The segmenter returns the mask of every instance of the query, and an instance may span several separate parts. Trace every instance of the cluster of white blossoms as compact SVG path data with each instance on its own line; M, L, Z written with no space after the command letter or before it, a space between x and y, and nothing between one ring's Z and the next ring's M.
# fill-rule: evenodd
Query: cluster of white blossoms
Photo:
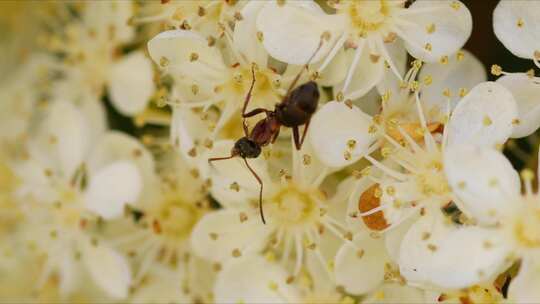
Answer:
M530 169L536 165L540 123L540 79L533 70L540 67L540 1L501 0L493 12L493 31L501 43L515 56L531 60L531 71L508 72L496 63L489 68L496 81L489 81L484 64L463 48L472 33L473 17L465 4L457 0L281 0L41 1L0 1L0 24L4 30L0 39L0 237L0 302L257 303L540 303L540 174Z

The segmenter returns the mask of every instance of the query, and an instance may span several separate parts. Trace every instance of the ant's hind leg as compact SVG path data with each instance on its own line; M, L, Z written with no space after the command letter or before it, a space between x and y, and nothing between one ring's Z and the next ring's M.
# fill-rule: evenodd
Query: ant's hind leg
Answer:
M253 175L257 180L260 186L259 197L259 209L261 217L263 224L266 224L266 221L264 215L262 203L263 183L259 176L257 174L251 167L247 161L246 157L245 159L244 157L243 159L247 167Z
M295 147L298 152L301 148L301 145L299 131L298 126L293 126L295 127L292 127L294 143L295 143Z
M301 138L300 141L300 149L302 146L304 141L307 134L308 129L310 124L310 118L306 123L304 127L303 133Z

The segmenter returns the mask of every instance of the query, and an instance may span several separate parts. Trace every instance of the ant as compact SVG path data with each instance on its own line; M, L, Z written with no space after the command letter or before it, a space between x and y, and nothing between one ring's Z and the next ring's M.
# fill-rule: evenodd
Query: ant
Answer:
M292 128L293 136L296 150L300 150L305 139L311 118L317 108L319 97L318 84L314 81L309 81L293 89L300 77L303 71L308 69L308 65L322 46L323 41L322 38L317 48L290 85L286 94L280 103L276 104L273 111L262 108L258 108L246 113L247 107L250 100L255 81L255 65L252 66L252 80L250 88L246 96L242 110L243 128L245 136L237 140L231 150L230 156L214 158L208 159L209 163L215 161L231 159L238 156L242 158L247 167L257 180L260 186L259 197L259 210L263 224L266 224L262 204L263 182L257 174L248 163L247 158L257 158L261 152L261 148L275 142L279 134L281 126ZM258 121L250 133L245 119L261 113L265 113L266 117ZM301 137L300 136L299 127L304 125L304 129Z

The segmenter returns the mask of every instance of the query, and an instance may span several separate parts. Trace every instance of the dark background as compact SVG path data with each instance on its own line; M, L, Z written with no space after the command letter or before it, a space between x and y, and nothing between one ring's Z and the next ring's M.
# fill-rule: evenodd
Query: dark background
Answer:
M493 31L492 14L499 0L461 0L469 9L473 18L473 32L464 49L469 50L483 62L487 69L488 73L491 65L496 64L500 65L505 71L512 72L524 72L534 67L532 60L527 60L518 58L508 51L497 39ZM490 80L495 80L496 78L490 74L489 77ZM537 0L529 0L532 1L539 1Z

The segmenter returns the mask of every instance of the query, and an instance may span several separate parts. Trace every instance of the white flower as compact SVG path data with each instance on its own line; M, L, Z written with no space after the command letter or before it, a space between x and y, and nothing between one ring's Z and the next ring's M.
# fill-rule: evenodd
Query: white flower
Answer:
M51 51L60 52L65 55L64 64L61 69L69 85L78 95L85 94L90 98L100 99L105 90L105 86L108 86L111 101L120 113L127 115L133 115L143 111L154 91L152 62L146 57L142 51L135 51L121 57L121 46L134 38L135 31L133 27L128 25L127 21L131 16L133 8L133 3L126 1L99 1L97 2L90 2L80 10L81 19L72 20L55 35L51 36L48 41L48 47Z
M533 193L532 181L534 174L528 170L523 171L524 194L521 193L519 176L510 163L500 152L491 149L466 146L459 146L449 152L445 161L450 164L447 171L448 179L465 210L483 226L489 228L489 233L496 238L496 242L489 242L480 235L471 235L467 238L456 239L456 247L469 248L474 244L483 244L485 253L477 259L467 259L464 267L476 267L480 263L492 262L488 269L489 274L495 269L500 270L518 257L522 259L520 271L511 283L509 289L509 300L524 303L539 301L540 297L537 289L531 288L531 284L536 284L540 279L540 257L539 253L540 241L538 234L540 223L538 216L540 200L537 193ZM491 260L491 252L504 251L504 259ZM462 276L456 275L456 280L463 280Z
M173 294L181 293L183 298L194 300L209 300L211 277L205 271L205 267L212 268L193 255L189 240L194 226L208 210L210 204L206 197L208 188L199 177L198 171L189 167L185 161L174 151L159 151L156 165L148 152L143 150L144 155L140 155L138 159L146 159L143 169L146 177L145 188L138 203L130 208L131 213L128 214L130 233L120 230L121 235L115 237L112 243L121 248L129 255L133 257L133 262L137 266L133 280L133 286L137 295L133 297L136 302L146 298L161 289L160 285L162 280L158 274L163 273L166 277L173 276L177 281L174 286L182 285L181 291L177 291ZM115 143L121 145L128 151L133 149L126 143L127 139L115 138ZM156 297L159 302L165 301L168 295ZM148 279L155 283L148 283ZM158 273L153 270L160 269Z
M346 299L337 292L334 285L330 282L324 280L325 273L302 273L300 277L293 282L289 280L288 272L270 256L265 258L258 255L253 255L233 260L225 265L219 274L214 288L215 300L216 303L236 303L241 302L252 303L338 303Z
M286 265L291 280L296 279L302 270L311 271L313 266L307 261L313 258L326 276L334 277L329 266L339 243L351 241L352 235L343 225L345 190L337 189L334 195L330 198L325 195L322 182L331 171L323 166L311 153L306 142L301 151L293 150L292 161L285 152L277 152L278 146L274 146L273 157L267 160L259 159L249 160L250 165L262 180L264 186L263 203L266 225L262 223L258 208L259 196L259 184L241 159L233 159L214 163L206 173L201 169L202 176L210 176L212 184L211 193L225 208L204 216L195 227L191 240L194 251L200 256L218 262L223 262L242 256L248 256L265 250L280 257L281 263ZM227 155L233 143L229 141L221 141L216 143L209 157Z
M392 45L398 37L404 41L407 49L412 55L424 61L433 62L451 55L461 48L470 35L472 28L472 18L467 8L460 1L417 1L407 8L404 7L405 1L343 1L335 4L336 13L328 16L315 3L308 1L291 1L284 3L270 2L263 8L257 19L257 26L264 36L264 46L272 56L287 63L298 64L304 63L310 55L309 50L314 49L323 33L330 34L331 40L316 57L314 62L326 57L319 71L323 70L344 44L355 49L355 54L342 90L343 93L349 93L349 85L357 67L371 66L371 62L377 63L375 67L371 68L367 77L375 79L369 81L372 87L380 81L385 60L397 76L400 78L399 63L386 44ZM366 93L370 87L361 89L357 94Z
M104 220L115 218L122 214L125 204L137 202L142 186L142 179L136 165L129 158L115 159L114 155L101 153L104 142L91 142L89 116L70 103L58 101L53 103L48 107L46 115L35 134L30 137L26 154L21 161L15 164L15 171L21 182L17 190L21 205L27 212L29 224L25 226L28 240L36 244L37 248L48 256L40 277L40 285L44 284L51 274L57 272L60 276L60 292L66 296L81 284L79 270L83 266L89 272L94 282L111 296L117 298L126 298L131 278L129 266L122 256L93 234L99 219Z
M170 1L155 1L143 2L137 13L130 21L133 24L147 24L145 25L157 24L164 28L180 28L188 30L192 29L212 39L222 38L226 24L235 20L242 20L243 16L240 13L242 6L248 1L210 0L172 0Z
M54 64L53 58L49 56L38 54L29 57L25 63L11 73L9 77L3 80L0 84L0 141L4 144L12 143L23 136L28 130L35 107L41 99L43 94L47 92L46 85L51 78L50 69Z
M185 129L185 121L181 122L175 121L186 115L174 113L184 111L188 108L201 107L206 110L213 106L217 106L220 110L219 120L212 126L213 131L209 137L214 138L236 114L237 116L243 104L252 81L252 65L256 64L255 75L256 82L253 91L250 108L263 107L270 109L281 100L286 88L282 83L282 76L268 66L268 56L258 41L242 36L251 34L251 25L248 12L244 14L246 18L236 24L234 33L226 33L229 43L230 58L223 58L222 54L217 45L210 44L201 36L195 32L182 30L173 30L161 33L148 42L148 47L151 58L168 74L172 76L175 82L171 93L168 99L173 108L173 129L181 129L172 134L180 138L172 138L174 145L187 146L193 145L189 137L182 137L184 134L188 136L195 131L190 128ZM251 2L244 10L250 9L259 3Z
M317 156L327 165L333 167L340 167L354 163L363 157L367 152L372 151L369 147L374 143L383 141L387 137L400 141L405 139L400 129L416 140L423 139L418 109L420 105L428 128L433 132L443 123L448 120L448 113L454 109L460 96L462 97L473 87L484 80L486 76L482 66L471 54L464 52L459 52L444 64L427 64L420 70L421 65L419 61L414 62L412 68L405 74L405 82L400 83L394 77L385 80L381 87L384 93L379 97L382 101L379 112L372 117L366 114L355 105L347 102L330 102L321 107L314 115L311 129L308 135ZM452 124L461 126L466 130L473 122L465 122L466 117L462 117L462 121ZM515 103L506 94L500 106L510 103ZM480 112L474 115L476 125L484 118ZM469 77L463 77L464 69L470 69ZM460 112L467 113L472 106L464 107ZM453 135L450 131L449 140L453 141L454 137L462 135ZM482 89L478 94L487 93L487 89ZM476 99L478 97L472 96L466 100ZM358 102L370 102L364 98ZM419 81L415 80L420 71ZM504 113L511 114L512 110L510 105L510 111ZM494 110L492 115L498 115Z
M355 182L349 200L348 215L353 218L348 221L358 235L362 235L366 229L357 223L359 217L369 229L384 232L399 229L391 236L387 236L386 245L392 260L399 262L400 272L411 284L423 284L428 281L433 283L437 279L425 278L433 273L441 273L427 268L427 259L431 256L432 248L448 245L454 235L459 236L463 233L441 224L440 209L456 199L450 188L445 173L444 155L448 149L460 143L471 143L491 147L505 142L512 132L512 121L516 114L515 105L511 94L501 86L490 82L477 85L459 102L441 136L433 136L426 124L426 119L421 111L418 115L424 141L419 143L401 126L396 123L396 128L400 137L399 142L391 136L384 134L383 138L389 145L381 149L385 160L381 162L368 155L363 156L368 160L380 171L376 175L368 171L364 172L365 177ZM374 287L366 288L358 277L351 280L348 287L349 292L360 293L368 291ZM423 225L438 225L442 225L441 232L433 229L420 230ZM497 110L506 109L499 112L490 107L495 102L501 105ZM383 253L376 256L381 259L380 266L385 264ZM417 109L422 109L418 95L416 95ZM385 273L383 267L378 267L381 279ZM425 233L430 233L430 242L426 242ZM414 216L419 212L424 216L418 219ZM486 122L486 117L493 117L493 121ZM384 249L384 243L379 242L378 246ZM350 250L349 256L354 257L354 251ZM471 234L476 232L466 230ZM401 242L404 237L407 241Z

